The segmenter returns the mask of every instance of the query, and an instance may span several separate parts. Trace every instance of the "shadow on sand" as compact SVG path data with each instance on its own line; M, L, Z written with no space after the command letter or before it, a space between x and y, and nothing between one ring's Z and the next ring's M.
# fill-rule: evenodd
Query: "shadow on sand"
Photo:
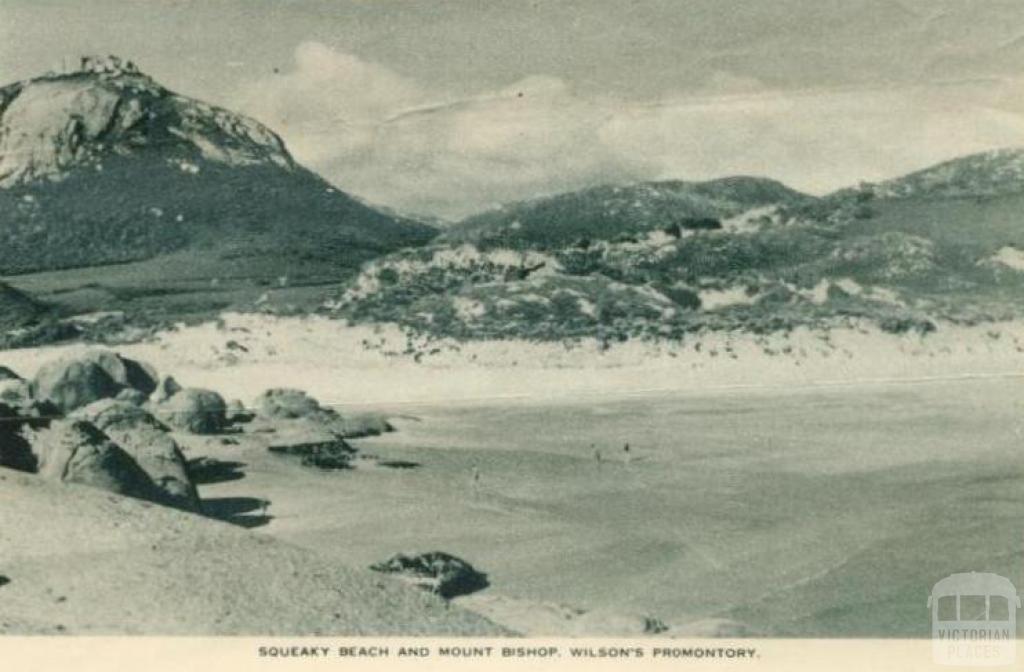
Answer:
M202 457L189 460L187 467L190 475L196 485L204 485L239 480L244 478L245 474L241 469L247 465L243 462L231 461L223 461L212 458Z
M413 469L418 468L422 465L417 462L402 460L378 460L377 465L381 467L396 469Z
M223 497L203 500L202 505L203 512L206 516L246 528L256 528L267 524L274 518L265 513L271 502L265 499L250 497Z

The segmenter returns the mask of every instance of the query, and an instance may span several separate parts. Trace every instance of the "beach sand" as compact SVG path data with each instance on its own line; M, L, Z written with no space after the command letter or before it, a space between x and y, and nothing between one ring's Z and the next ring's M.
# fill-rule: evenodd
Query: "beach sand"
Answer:
M528 634L581 634L559 620L564 609L658 617L677 633L709 619L727 619L763 634L801 636L927 637L930 625L925 602L932 583L955 571L994 571L1024 586L1024 429L1023 324L944 327L934 334L896 336L860 329L770 337L714 335L676 346L626 345L596 357L594 350L540 344L484 343L416 362L363 348L365 340L398 338L394 331L349 327L323 319L226 316L225 323L180 329L151 342L116 348L190 384L248 401L267 387L299 387L345 411L371 408L390 414L398 432L353 442L368 457L350 471L322 472L250 445L225 443L219 438L183 437L190 458L204 456L235 464L230 476L200 485L201 494L216 515L352 567L365 567L397 552L446 551L466 559L490 577L491 587L463 603ZM86 345L0 353L0 362L27 376L51 358Z
M986 380L779 392L653 395L585 404L519 404L403 407L416 417L396 420L399 432L354 442L364 452L402 465L390 468L361 462L352 472L317 472L278 456L224 447L218 455L243 463L244 478L201 487L205 498L267 497L271 519L262 531L360 567L397 553L442 550L459 555L489 574L491 585L481 596L517 599L515 620L504 624L532 634L574 634L573 628L550 615L550 605L658 618L677 631L713 617L743 623L754 633L795 636L922 637L930 632L926 597L933 582L956 571L994 571L1024 585L1024 473L1019 456L1024 446L1024 390L1018 381ZM466 603L501 621L502 612L475 597ZM474 468L482 474L478 489L471 481Z

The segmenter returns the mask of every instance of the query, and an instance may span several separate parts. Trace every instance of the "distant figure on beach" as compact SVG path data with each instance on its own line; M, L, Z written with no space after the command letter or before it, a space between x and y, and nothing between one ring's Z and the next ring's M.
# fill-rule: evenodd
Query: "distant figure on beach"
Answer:
M597 448L595 444L591 444L592 449L594 458L596 463L600 465L602 461L602 455L601 450Z
M623 449L625 460L627 463L631 461L630 445L627 441L624 445Z
M480 488L481 474L479 468L476 466L474 466L472 472L472 492L474 497L479 496Z

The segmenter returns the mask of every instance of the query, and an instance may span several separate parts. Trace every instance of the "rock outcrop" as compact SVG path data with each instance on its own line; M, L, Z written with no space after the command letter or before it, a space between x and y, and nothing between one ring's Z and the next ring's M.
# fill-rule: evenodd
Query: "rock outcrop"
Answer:
M270 429L268 444L269 451L280 454L300 457L302 465L324 469L347 469L358 452L344 440L341 435L308 418L273 421L262 419L253 425L249 430L258 432Z
M226 411L226 404L222 396L214 391L198 388L184 388L153 407L157 417L175 427L198 434L212 434L220 432L227 426Z
M267 390L258 397L254 404L254 410L260 415L271 418L280 418L291 419L328 414L327 409L323 409L315 398L311 397L301 390L289 388L275 388Z
M435 551L415 555L397 554L383 562L371 565L372 570L392 575L447 599L472 593L481 590L489 585L487 575L477 570L464 560L440 551Z
M322 406L319 401L301 390L290 388L276 388L267 390L254 400L253 408L258 424L279 424L283 421L301 420L310 426L317 425L343 438L353 438L378 435L394 429L383 416L364 414L352 416L341 414L331 408Z
M36 457L33 453L29 444L21 434L24 421L15 408L0 402L0 466L25 471L35 471L37 464Z
M243 259L254 259L247 269L255 278L268 276L266 260L292 259L297 269L314 259L354 266L387 250L425 243L436 233L431 227L374 209L349 196L296 163L276 133L249 117L171 92L128 61L112 57L86 57L76 68L0 86L0 225L6 233L0 256L1 274L109 264L148 259L183 250L230 250L236 266ZM178 270L171 265L150 271L170 280Z
M95 362L84 360L70 360L57 362L43 366L33 379L31 387L34 397L49 400L64 411L69 411L97 400L115 396L121 389L101 366Z
M164 426L142 406L157 387L157 373L148 365L105 350L93 350L44 364L30 383L6 368L0 369L0 466L38 474L45 479L84 484L194 512L201 510L197 490L190 477L182 451ZM213 420L192 418L184 424L222 426L214 409L202 417L213 416ZM196 403L202 409L211 410L210 393L203 392Z
M167 503L178 508L195 512L200 511L200 500L181 449L162 424L147 411L129 402L106 399L89 405L76 411L73 417L90 421L129 454L163 492Z
M51 423L49 427L29 432L27 437L37 461L37 472L43 479L90 486L127 496L153 501L161 501L163 496L152 480L133 458L90 422L78 420L58 420Z
M108 351L96 350L52 362L41 367L31 382L31 390L34 398L52 402L63 411L67 412L101 399L115 397L125 389L133 389L147 396L156 389L155 371L149 366Z

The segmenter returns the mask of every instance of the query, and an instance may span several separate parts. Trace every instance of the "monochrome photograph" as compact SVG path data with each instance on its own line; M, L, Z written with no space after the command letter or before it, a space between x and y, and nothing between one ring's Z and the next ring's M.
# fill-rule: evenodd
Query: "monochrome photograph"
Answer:
M374 637L528 638L637 638L665 656L755 658L750 640L933 640L937 662L1012 661L1024 564L1024 4L1011 0L530 0L0 0L0 645L19 636ZM585 657L631 657L627 649L586 649ZM277 648L259 656L317 655ZM690 639L730 648L686 649Z

